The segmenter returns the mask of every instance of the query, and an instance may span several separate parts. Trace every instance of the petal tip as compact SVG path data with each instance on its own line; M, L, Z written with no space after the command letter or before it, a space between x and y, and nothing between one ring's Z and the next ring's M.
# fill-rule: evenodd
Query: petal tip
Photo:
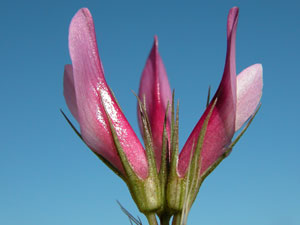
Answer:
M232 17L230 18L236 18L238 16L239 12L239 8L235 6L236 7L232 7L229 11L228 18Z
M85 16L90 16L91 14L88 8L82 8L78 10L78 11L75 15L75 16L81 14L83 14Z
M64 70L65 72L71 70L72 70L72 64L67 64L64 66Z
M80 9L79 9L73 17L70 24L69 31L70 32L71 32L73 28L74 29L78 28L79 24L84 22L85 21L91 22L90 21L92 20L92 16L88 8L82 8Z
M227 33L228 37L230 37L232 32L235 32L236 26L238 19L239 9L238 7L234 7L230 9L227 20Z
M158 45L158 36L156 35L154 35L154 43L157 47Z
M263 68L262 64L258 63L256 64L254 64L254 65L258 71L262 73L263 72Z
M154 40L152 50L158 52L158 39L157 35L154 35Z

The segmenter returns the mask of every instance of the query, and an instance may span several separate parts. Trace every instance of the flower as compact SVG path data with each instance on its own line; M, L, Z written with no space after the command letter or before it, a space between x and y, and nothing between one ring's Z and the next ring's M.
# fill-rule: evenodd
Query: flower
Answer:
M214 97L190 135L179 156L178 167L178 173L182 176L185 174L190 157L192 146L198 136L204 121L213 103L214 99L218 99L207 126L207 128L201 154L202 162L201 169L201 173L203 173L212 166L215 161L226 151L227 147L231 142L233 136L249 118L255 111L262 95L262 67L260 64L256 64L249 67L236 76L235 47L236 32L238 19L238 8L236 7L230 10L227 23L227 51L224 71L222 79L217 91L214 96Z
M233 136L256 111L262 95L262 68L261 64L255 64L245 69L236 77L235 48L235 43L239 9L234 6L229 13L227 23L227 51L223 76L220 84L215 94L187 140L178 157L178 141L176 137L170 140L170 154L173 155L170 162L171 168L168 180L167 199L169 208L178 211L182 210L185 199L187 179L194 180L195 185L192 200L196 197L200 185L206 177L228 153L232 148L235 142L232 141ZM162 145L161 140L163 133L163 121L165 114L167 104L172 102L171 92L168 80L163 63L158 51L158 45L157 38L155 38L154 44L143 72L140 84L139 95L141 99L144 97L156 152L158 167L160 164L160 157ZM194 171L196 178L188 177L187 171L191 164L192 157L199 157L196 163L199 171ZM198 148L198 153L202 156L197 156L196 149L201 135L201 131L203 131L203 139ZM171 125L170 116L166 125L170 139L170 123ZM173 121L173 134L176 133L174 129L176 121Z
M79 10L72 19L69 30L69 48L72 65L65 65L64 78L64 94L68 107L80 126L80 136L90 149L122 178L128 186L133 197L141 212L150 217L149 221L153 221L153 212L161 218L180 215L184 210L188 210L191 206L205 177L228 155L236 141L232 141L234 134L250 119L250 123L256 113L262 94L262 67L259 63L246 68L236 77L235 52L235 44L238 15L238 7L233 7L229 13L227 23L227 49L224 72L221 82L215 94L187 140L179 155L178 148L178 109L175 117L174 101L166 71L158 50L158 41L156 37L141 77L138 99L138 122L145 144L145 149L142 145L124 115L112 92L106 82L97 46L93 20L89 10L85 8Z
M69 29L69 49L72 62L72 65L66 65L64 75L64 95L68 106L72 114L80 125L81 134L84 141L92 151L102 156L114 166L119 172L125 174L110 130L108 118L105 111L106 111L111 120L123 150L137 175L142 178L146 178L148 174L148 166L145 152L142 145L121 110L105 80L102 64L99 56L94 27L93 19L88 9L85 8L78 11L72 20Z
M90 149L111 168L125 181L129 188L135 201L142 212L149 211L153 211L161 206L161 197L159 183L157 173L152 172L154 166L150 157L154 158L150 151L145 151L142 145L124 115L105 80L102 64L99 56L94 27L93 19L88 9L83 8L76 13L71 22L69 29L69 48L72 65L65 65L64 78L64 94L66 102L72 114L80 126L80 136Z
M154 43L148 58L144 69L142 75L140 82L139 93L139 97L141 100L145 99L146 109L150 124L154 148L158 170L160 169L162 148L162 142L163 130L165 115L168 103L171 104L172 100L172 94L169 83L166 71L158 50L158 39L155 35ZM141 133L143 134L143 125L138 106L138 120ZM167 118L167 127L168 135L170 132L171 114L170 109Z

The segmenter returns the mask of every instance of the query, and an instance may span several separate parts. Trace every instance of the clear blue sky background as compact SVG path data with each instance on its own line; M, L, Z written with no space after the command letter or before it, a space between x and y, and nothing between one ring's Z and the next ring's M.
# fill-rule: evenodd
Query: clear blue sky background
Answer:
M240 6L240 13L237 36L237 72L254 63L262 63L264 70L264 87L261 110L250 128L231 154L207 179L202 186L190 214L189 224L202 225L300 225L300 153L299 142L300 110L299 95L300 71L300 5L294 1L208 1L130 1L79 1L19 1L2 1L0 19L0 106L0 224L7 225L100 225L130 224L127 218L120 210L115 200L120 201L129 211L144 218L137 210L124 183L99 161L80 140L65 121L59 111L60 107L70 116L63 97L62 81L64 64L70 63L68 48L68 27L72 17L80 7L89 7L94 18L100 52L103 62L107 81L115 93L127 117L134 129L138 132L136 116L136 100L131 91L138 91L139 79L155 35L159 37L159 50L164 61L172 88L176 88L176 96L181 101L180 132L180 146L182 147L191 130L202 114L205 104L208 85L212 85L215 92L223 71L226 47L226 20L229 9L234 6Z

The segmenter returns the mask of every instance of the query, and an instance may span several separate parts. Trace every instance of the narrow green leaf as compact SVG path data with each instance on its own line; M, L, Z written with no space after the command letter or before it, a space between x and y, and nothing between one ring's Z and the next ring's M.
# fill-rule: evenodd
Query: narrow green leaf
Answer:
M123 111L117 99L116 98L114 93L110 87L109 88L109 89L113 97L113 98L117 104L123 114Z
M168 102L167 106L164 119L163 131L162 140L162 145L161 162L159 174L161 181L162 185L165 186L165 183L167 179L167 175L168 171L167 172L168 162L168 139L166 127L167 125L167 117L169 108L169 104Z
M179 100L177 103L176 115L176 119L175 124L173 128L172 140L171 145L171 154L170 171L170 176L177 176L177 166L179 147L179 143L178 145L179 139L178 141L179 133Z
M202 148L206 132L208 124L210 118L217 101L217 99L216 97L203 123L198 137L196 146L195 150L193 149L191 149L191 154L193 155L192 159L192 163L188 166L198 165L197 166L196 168L192 168L192 174L200 172L201 167L200 163Z
M174 127L175 123L174 119L175 117L173 116L175 116L174 101L175 94L175 90L174 89L172 93L172 97L171 112L171 133L170 135L171 139L171 143L173 142L172 140L174 131Z
M232 149L235 145L240 139L244 134L254 119L261 107L261 104L259 104L259 105L255 112L251 117L246 125L237 137L230 145L231 146L229 146L227 151L233 150Z
M162 217L160 217L161 221L163 217L164 221L166 218L163 211L164 211L166 204L166 198L165 196L166 192L166 188L168 176L168 162L169 156L168 158L169 153L168 144L168 139L166 127L167 125L167 119L169 107L169 102L168 102L165 114L164 121L163 131L162 140L162 144L161 161L159 173L160 186L162 199L162 211L157 214L162 215Z
M115 129L113 125L110 117L106 109L105 105L102 100L102 95L100 99L101 100L106 116L109 123L110 130L112 135L115 146L118 154L120 158L121 164L122 162L123 167L128 179L132 179L137 180L139 179L137 175L136 175L127 158L127 157L124 152L120 143Z
M210 85L208 89L208 93L207 100L206 107L208 107L210 102L211 88L211 87Z
M81 140L85 143L80 133L75 127L63 111L61 108L60 111L68 123L71 127Z
M193 167L191 165L193 162L192 163L193 154L191 153L189 161L189 165L187 175L186 177L185 192L183 204L183 206L180 218L180 225L184 225L186 224L189 210L190 200L191 190L191 186L193 186L195 181L195 176L193 176L192 180L188 179L190 177L192 168L197 168L195 164ZM194 149L194 142L192 145L192 149ZM194 165L196 162L194 159Z
M181 224L186 224L187 220L187 217L192 204L196 197L200 187L201 181L200 173L202 161L201 160L201 156L202 148L207 128L210 118L217 102L217 98L216 97L204 121L202 126L198 137L196 146L194 151L194 144L192 145L190 161L188 168L187 174L185 175L186 183L185 197L184 198L183 209L181 219Z
M158 175L157 170L158 166L156 165L156 161L154 152L153 141L152 137L151 128L148 116L146 110L146 106L145 97L144 99L144 103L140 100L138 96L134 93L138 101L140 115L143 126L143 137L145 145L146 152L149 169L149 175L152 174L156 176Z

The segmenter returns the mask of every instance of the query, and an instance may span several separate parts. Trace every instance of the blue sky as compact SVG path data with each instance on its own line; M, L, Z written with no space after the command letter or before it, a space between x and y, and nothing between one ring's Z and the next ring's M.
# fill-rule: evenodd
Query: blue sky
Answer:
M229 157L208 177L202 186L190 214L188 224L223 225L251 225L255 224L274 225L300 225L300 162L299 136L300 114L299 92L300 74L299 70L300 54L300 5L294 1L207 1L166 1L162 2L156 1L60 1L8 1L1 3L0 26L0 100L2 104L0 112L0 224L11 225L67 225L130 224L117 205L117 199L130 211L145 220L136 208L124 183L99 161L80 140L68 125L60 113L60 107L70 116L62 94L62 78L64 64L70 63L67 40L69 22L79 8L88 7L93 15L101 58L103 62L106 78L134 129L138 132L136 116L136 99L130 90L138 91L139 79L155 35L159 37L159 49L167 70L171 85L176 91L176 96L180 101L180 146L182 147L193 127L200 117L205 106L208 85L216 90L223 71L226 47L226 20L229 9L234 6L240 7L239 21L237 35L237 72L255 63L262 63L264 70L264 86L261 110L248 130Z

